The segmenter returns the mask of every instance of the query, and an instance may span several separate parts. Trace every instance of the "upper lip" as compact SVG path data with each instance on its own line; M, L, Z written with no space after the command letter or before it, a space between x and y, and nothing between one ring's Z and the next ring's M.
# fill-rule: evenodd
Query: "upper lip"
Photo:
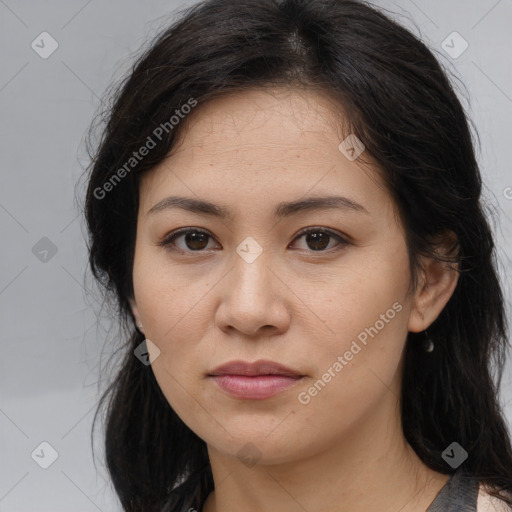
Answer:
M209 373L210 376L223 375L239 375L246 376L269 375L279 375L293 377L302 377L303 375L297 371L275 362L268 360L260 360L253 362L247 362L239 360L226 363L218 367Z

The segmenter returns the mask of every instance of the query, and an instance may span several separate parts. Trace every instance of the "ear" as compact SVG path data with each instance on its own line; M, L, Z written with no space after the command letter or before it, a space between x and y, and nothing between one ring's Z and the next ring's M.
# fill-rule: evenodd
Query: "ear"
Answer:
M137 328L142 332L143 332L143 328L141 327L142 323L140 316L140 314L138 308L134 299L130 299L129 301L132 312L135 319L136 325Z
M434 322L450 299L457 285L459 273L458 264L450 264L442 261L438 261L432 257L422 257L420 262L422 268L416 289L413 295L413 302L409 317L408 330L412 332L422 332ZM458 245L456 235L451 231L436 239L435 243L437 255L444 257L448 256L452 257L458 252Z

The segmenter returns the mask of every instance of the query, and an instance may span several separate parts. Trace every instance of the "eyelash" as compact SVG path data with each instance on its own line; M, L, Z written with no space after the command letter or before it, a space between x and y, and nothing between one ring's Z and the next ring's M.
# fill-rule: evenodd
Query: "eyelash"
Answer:
M204 250L184 250L176 248L175 241L179 236L188 234L189 233L195 233L204 234L210 238L214 238L206 231L199 228L181 228L171 233L162 240L158 245L174 252L180 251L190 253L195 253L199 254L207 251ZM316 251L310 250L307 252L318 253L327 253L334 252L341 249L350 244L350 242L332 230L320 227L313 227L311 228L305 228L300 231L294 239L294 241L310 233L322 233L330 236L336 239L339 243L334 249L320 250Z

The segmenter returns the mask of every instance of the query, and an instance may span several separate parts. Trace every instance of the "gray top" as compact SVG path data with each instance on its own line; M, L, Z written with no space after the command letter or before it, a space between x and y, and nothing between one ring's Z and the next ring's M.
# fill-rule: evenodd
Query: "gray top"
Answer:
M453 473L449 479L441 489L425 512L477 512L477 507L479 492L479 480L466 473L462 465ZM180 501L169 508L170 504L169 502L162 512L170 510L180 510L184 512L190 512L191 508L191 495L186 500L183 495ZM200 509L204 506L204 502L202 502ZM511 507L508 508L512 511Z
M450 478L438 493L426 512L476 512L479 489L479 481L465 474L462 465Z

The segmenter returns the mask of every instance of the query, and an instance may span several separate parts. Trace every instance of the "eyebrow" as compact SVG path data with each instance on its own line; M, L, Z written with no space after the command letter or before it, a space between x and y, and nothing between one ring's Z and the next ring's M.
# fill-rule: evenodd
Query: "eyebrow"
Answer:
M282 202L277 205L273 212L273 218L283 218L307 211L313 211L335 209L339 209L363 213L369 215L368 210L358 203L348 198L340 196L325 196L321 197L315 197L289 202ZM149 210L146 215L150 215L170 209L178 208L195 213L217 217L223 219L232 219L233 217L230 211L226 207L215 204L205 200L199 199L176 196L169 196L160 201Z

